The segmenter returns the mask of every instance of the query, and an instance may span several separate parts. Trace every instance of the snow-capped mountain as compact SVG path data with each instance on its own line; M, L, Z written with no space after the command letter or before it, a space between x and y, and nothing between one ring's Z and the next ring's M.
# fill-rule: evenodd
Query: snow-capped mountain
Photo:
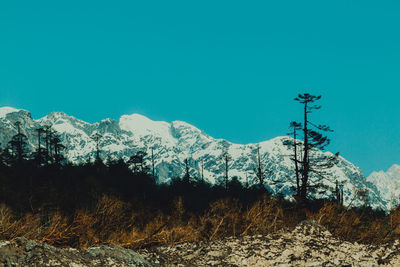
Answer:
M388 203L388 208L394 208L400 204L400 165L395 164L389 168L387 172L381 171L371 173L366 180L372 183L375 184L381 197L381 199Z
M229 162L229 177L237 177L241 182L257 183L254 170L257 165L257 150L259 146L263 168L268 171L266 186L275 193L280 193L289 198L293 193L292 189L295 184L293 164L289 156L292 152L282 143L290 137L279 137L256 144L235 144L222 139L215 139L192 125L181 121L165 122L153 121L146 117L138 114L124 115L118 121L107 119L91 124L70 116L62 112L54 112L42 118L34 120L28 111L3 106L0 110L0 124L1 128L0 143L3 148L17 131L15 122L20 120L22 132L27 135L31 148L37 147L37 136L34 130L40 126L49 125L60 134L61 139L67 147L67 151L65 155L69 161L76 163L86 161L95 154L96 142L90 137L96 132L102 135L100 142L101 154L102 159L113 158L127 158L138 151L154 152L155 168L159 182L166 182L175 177L182 177L185 169L184 159L188 159L192 177L200 177L202 163L204 178L212 183L221 181L225 175L224 170L223 153L228 152L232 159ZM381 198L379 191L372 182L368 182L360 169L340 156L339 161L329 172L328 179L324 179L324 185L333 189L336 181L343 185L344 197L344 203L348 205L360 205L364 202L355 194L359 190L369 190L369 199L371 207L387 209L390 204L386 198ZM318 196L330 197L334 195L331 189Z

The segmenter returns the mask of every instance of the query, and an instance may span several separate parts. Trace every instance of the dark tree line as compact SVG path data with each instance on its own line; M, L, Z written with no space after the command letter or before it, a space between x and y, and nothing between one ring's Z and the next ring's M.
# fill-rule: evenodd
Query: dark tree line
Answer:
M92 137L96 143L95 160L79 164L72 164L65 160L66 147L62 144L60 136L49 126L36 129L37 146L31 152L28 145L28 138L23 132L20 123L16 123L17 133L10 141L5 149L1 151L0 182L1 186L0 195L0 201L23 213L60 210L71 214L78 209L90 208L102 194L113 195L137 207L162 210L166 212L174 207L171 206L176 197L182 197L185 201L185 209L194 212L200 212L206 210L211 202L221 198L232 197L239 199L243 203L251 203L266 192L256 187L244 187L236 177L228 179L228 165L226 161L226 178L223 183L215 185L210 184L204 180L203 171L200 177L191 177L190 172L189 159L185 160L185 174L181 177L174 177L169 184L156 184L156 178L154 156L153 149L150 155L143 151L138 151L126 160L120 159L113 159L108 156L106 161L102 160L100 146L102 136L95 133Z
M31 152L28 146L28 137L21 131L21 122L16 122L15 125L17 129L17 134L12 137L5 149L1 151L2 164L9 166L21 165L29 162L38 166L41 166L53 164L61 164L65 159L62 152L66 148L62 143L60 136L49 126L39 128L35 130L37 137L38 145L35 151Z

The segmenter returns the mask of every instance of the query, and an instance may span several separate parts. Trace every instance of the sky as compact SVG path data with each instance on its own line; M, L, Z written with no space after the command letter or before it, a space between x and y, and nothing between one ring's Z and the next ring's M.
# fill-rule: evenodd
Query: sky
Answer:
M150 1L0 1L0 106L10 106L29 110L36 119L54 111L63 111L82 120L93 122L106 118L118 119L123 114L139 113L152 119L168 121L181 120L192 124L214 137L237 143L254 143L285 135L290 121L301 120L302 107L293 100L297 94L307 92L322 96L320 102L322 109L311 114L310 120L318 124L327 124L334 130L328 150L337 152L361 168L366 175L375 170L386 170L393 164L400 164L400 1L337 0L333 1Z

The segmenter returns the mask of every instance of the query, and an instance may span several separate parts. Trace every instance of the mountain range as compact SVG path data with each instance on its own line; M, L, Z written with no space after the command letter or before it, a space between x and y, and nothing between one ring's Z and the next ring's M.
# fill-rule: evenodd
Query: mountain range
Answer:
M183 176L185 172L185 159L187 159L190 170L190 176L199 179L202 172L204 179L212 183L217 183L222 181L225 174L225 168L223 158L224 153L228 153L230 157L229 164L229 177L237 177L239 181L250 185L257 182L255 172L257 165L257 157L259 148L262 167L267 173L265 185L272 192L290 199L294 192L295 178L294 165L290 158L292 151L283 143L291 137L283 136L258 143L248 144L235 144L223 139L214 138L192 125L182 121L165 122L152 120L139 114L125 115L121 116L119 121L107 119L94 123L88 123L61 112L53 112L40 119L33 119L31 113L25 110L8 107L1 107L0 112L0 125L1 129L0 146L4 148L13 135L17 134L16 121L21 122L21 130L28 138L28 146L33 150L37 145L37 136L35 129L42 126L49 125L57 132L67 149L64 155L71 163L81 163L95 157L96 143L92 138L93 134L98 133L102 136L99 142L101 159L120 158L127 159L140 150L148 153L147 162L151 162L149 156L153 150L156 175L159 183L168 182L174 178ZM339 155L338 161L328 172L323 183L328 190L319 193L318 197L331 197L337 181L343 188L345 205L356 206L365 204L365 199L357 192L366 191L368 196L368 204L375 208L380 208L387 211L396 204L400 191L400 166L394 165L386 172L374 172L367 179L359 168ZM331 152L316 151L318 154Z

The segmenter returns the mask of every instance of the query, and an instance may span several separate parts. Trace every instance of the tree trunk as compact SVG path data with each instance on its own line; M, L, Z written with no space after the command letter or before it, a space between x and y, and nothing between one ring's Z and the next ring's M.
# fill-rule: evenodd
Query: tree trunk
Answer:
M300 196L303 201L305 201L307 197L307 188L308 182L309 176L308 178L309 172L309 145L308 138L307 117L307 102L305 102L304 105L304 145L303 164L302 177L301 192Z
M225 187L227 191L228 187L228 157L226 154L225 159L225 175L226 173L225 178Z
M296 129L294 126L294 158L295 166L296 180L297 192L297 196L300 196L300 183L299 170L298 165L297 148L297 142L296 137L297 139L296 133Z

